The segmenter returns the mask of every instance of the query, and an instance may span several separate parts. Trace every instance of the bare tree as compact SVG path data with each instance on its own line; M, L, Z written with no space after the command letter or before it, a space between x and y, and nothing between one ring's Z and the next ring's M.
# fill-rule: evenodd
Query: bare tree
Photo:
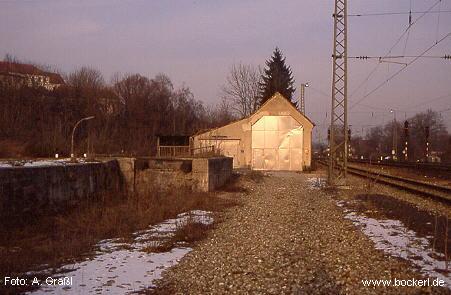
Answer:
M20 60L15 56L11 54L7 53L8 54L5 54L3 61L10 63L20 63Z
M212 128L216 127L223 126L235 120L236 118L231 110L230 104L227 100L223 99L220 102L214 105L210 105L206 107L205 112L206 127Z
M81 68L66 76L67 83L54 91L26 86L14 87L0 83L0 155L10 157L22 155L47 157L55 153L68 154L68 139L76 121L87 116L96 116L94 120L77 131L77 155L88 148L90 152L103 153L127 153L141 155L153 154L156 149L156 136L160 134L193 134L199 130L227 123L231 120L229 103L216 106L211 115L211 121L208 111L201 101L197 100L189 88L185 86L175 89L169 77L159 74L152 79L138 74L116 75L108 85L99 71L89 68Z
M259 84L261 77L261 69L251 65L245 65L241 64L231 66L230 72L226 79L226 83L222 88L223 98L229 102L233 112L235 112L240 117L245 117L250 115L258 108Z
M101 72L95 69L87 67L83 67L68 75L67 79L67 83L76 91L81 91L87 88L96 90L102 88L105 84L103 76Z
M434 151L444 153L446 149L446 144L448 133L444 124L443 119L438 112L433 111L429 109L427 111L419 113L407 120L410 122L410 139L411 151L416 159L420 159L424 158L426 153L426 128L429 128L430 133L428 139L431 151Z

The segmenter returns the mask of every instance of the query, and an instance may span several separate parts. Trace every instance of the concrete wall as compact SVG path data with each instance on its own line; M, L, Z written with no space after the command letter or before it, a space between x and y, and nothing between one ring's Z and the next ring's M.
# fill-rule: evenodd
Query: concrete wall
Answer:
M134 192L135 180L135 158L117 158L114 160L118 162L119 172L122 178L124 184L124 188L128 193L132 193Z
M94 196L99 193L109 191L118 192L125 189L130 193L144 193L148 191L153 191L184 188L201 191L212 191L225 184L232 173L232 158L224 157L217 158L185 159L175 159L127 158L109 159L99 163L73 164L62 166L20 167L0 168L0 216L5 218L17 216L29 212L33 214L37 212L57 211L68 205L76 204L80 199Z
M192 172L195 188L202 191L212 191L224 185L229 179L232 173L233 167L233 159L230 157L218 157L214 158L205 158L193 159L192 166Z
M140 193L155 191L162 191L174 189L180 189L187 188L191 189L193 185L191 175L192 164L191 160L179 159L151 159L139 158L135 160L135 178L134 182L135 188L135 192Z
M123 185L123 180L120 173L118 162L114 161L107 161L99 163L77 164L70 164L62 166L20 167L0 168L0 213L8 212L12 215L26 212L49 211L56 211L62 206L75 203L82 198L88 197L94 194L109 191L117 191L121 189Z
M197 191L212 191L220 187L226 183L231 175L233 168L233 159L229 157L219 157L215 158L197 158L175 159L169 159L139 158L135 160L134 180L129 180L129 186L133 184L135 193L143 193L147 191L177 189L187 189Z

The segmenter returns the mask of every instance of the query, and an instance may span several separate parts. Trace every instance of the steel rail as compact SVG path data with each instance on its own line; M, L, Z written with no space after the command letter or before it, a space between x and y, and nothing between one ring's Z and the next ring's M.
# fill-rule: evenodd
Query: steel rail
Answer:
M386 174L362 168L358 168L354 166L348 166L348 172L354 175L366 178L374 179L376 182L381 183L395 187L399 189L420 195L429 197L433 198L442 202L451 203L451 188L444 186L436 185L415 180ZM321 164L326 165L326 163L322 161L317 161Z
M380 162L376 161L360 160L352 159L354 160L348 160L349 162L358 163L363 163L373 165L388 166L404 168L426 169L433 169L438 170L451 171L451 165L449 164L435 163L427 163L421 162L423 163L407 162L386 162L382 161Z

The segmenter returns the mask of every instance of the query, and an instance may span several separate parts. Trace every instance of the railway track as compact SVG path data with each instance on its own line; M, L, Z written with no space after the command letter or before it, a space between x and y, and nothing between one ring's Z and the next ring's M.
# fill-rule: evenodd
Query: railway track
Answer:
M399 189L424 196L430 197L443 202L450 203L451 205L451 188L449 187L437 185L420 181L397 176L391 175L385 173L372 171L370 170L348 164L348 173L358 176L366 178L374 179L377 183L381 183L395 187ZM323 161L318 161L320 164L327 165L327 163Z
M400 162L378 161L374 161L362 160L352 159L354 160L350 160L347 162L356 163L360 163L373 165L388 166L396 167L405 168L417 169L432 170L451 171L451 164L439 163L426 163L404 162Z

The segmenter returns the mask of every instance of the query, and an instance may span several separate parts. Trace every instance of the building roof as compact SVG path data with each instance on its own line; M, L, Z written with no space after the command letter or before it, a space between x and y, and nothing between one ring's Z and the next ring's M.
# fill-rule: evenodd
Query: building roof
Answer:
M23 64L12 62L10 62L0 61L0 73L10 73L31 74L41 74L44 72L40 70L35 66L30 64Z
M26 64L18 63L14 62L0 61L0 72L5 74L9 73L13 73L33 75L37 75L46 76L50 78L50 83L55 84L64 84L64 81L60 75L56 73L46 72L41 70L35 66L30 64Z
M201 130L192 135L194 136L199 135L219 129L225 126L226 126L237 123L244 120L251 119L254 117L268 105L274 101L279 99L283 103L287 105L287 107L293 110L303 117L310 123L314 126L316 125L308 118L308 117L303 114L289 101L281 94L277 92L262 105L255 111L250 115L247 117L233 121L223 126L218 127L205 130Z
M65 83L63 79L60 74L48 72L44 72L45 75L49 77L50 81L50 83L55 84L65 84Z
M189 144L189 140L190 136L186 135L158 135L159 140L159 144L162 146L188 146Z
M306 119L306 120L314 126L316 126L314 122L309 119L306 115L301 113L295 106L292 102L285 98L281 93L277 92L276 92L262 105L252 114L247 118L251 118L253 117L259 112L265 108L265 107L271 103L276 100L279 100L286 104L288 108L290 108Z

